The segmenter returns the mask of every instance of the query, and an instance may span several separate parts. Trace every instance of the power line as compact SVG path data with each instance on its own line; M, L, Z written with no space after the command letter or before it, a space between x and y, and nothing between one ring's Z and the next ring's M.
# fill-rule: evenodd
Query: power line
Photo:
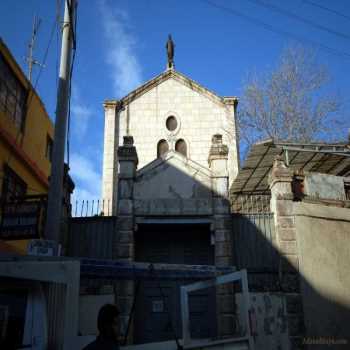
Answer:
M336 31L332 29L319 24L288 11L281 8L275 5L267 3L261 0L248 0L251 2L269 9L299 21L303 23L311 26L317 29L322 30L331 34L335 35L344 39L350 40L350 35L345 34L341 32Z
M230 8L220 5L214 3L208 0L199 0L206 3L211 6L239 17L244 19L247 21L264 28L265 29L275 33L283 36L287 36L295 40L303 42L307 42L318 47L323 50L334 55L345 58L350 59L350 54L346 52L331 48L325 45L303 37L277 28L258 19L256 19L238 11L235 9Z
M339 12L329 8L321 5L312 1L308 0L304 0L304 2L312 6L317 7L334 14L342 17L346 19L350 20L350 17L343 14Z

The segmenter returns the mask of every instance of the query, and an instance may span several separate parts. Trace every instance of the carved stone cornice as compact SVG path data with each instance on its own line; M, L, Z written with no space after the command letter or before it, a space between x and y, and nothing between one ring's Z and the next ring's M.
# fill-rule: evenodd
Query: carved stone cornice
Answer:
M221 106L226 106L225 98L220 96L193 80L187 77L183 74L179 72L174 69L167 69L167 70L154 78L150 80L131 92L120 100L123 104L125 106L163 82L171 78L193 90L205 96L215 103ZM234 97L228 97L229 102L232 98L234 104L234 100L238 101L238 98Z
M237 97L233 96L226 96L224 97L223 98L224 102L227 106L228 105L236 107L238 103L239 99Z
M103 104L105 110L111 109L116 110L119 108L120 102L119 100L105 100Z

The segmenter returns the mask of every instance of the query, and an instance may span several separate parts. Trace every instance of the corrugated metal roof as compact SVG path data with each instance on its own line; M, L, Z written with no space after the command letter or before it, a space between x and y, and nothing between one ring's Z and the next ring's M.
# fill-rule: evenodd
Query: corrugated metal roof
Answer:
M297 143L275 142L271 140L267 140L253 145L237 177L233 183L230 190L231 195L242 193L252 194L257 193L269 193L268 178L274 160L277 155L283 155L288 166L294 170L299 170L329 174L340 176L350 176L350 146L344 143L338 144L316 143L311 143L307 144Z

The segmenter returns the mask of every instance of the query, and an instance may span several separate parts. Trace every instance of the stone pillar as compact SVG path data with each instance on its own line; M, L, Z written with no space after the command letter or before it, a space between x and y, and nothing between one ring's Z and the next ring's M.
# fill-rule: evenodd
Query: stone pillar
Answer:
M124 136L123 146L118 147L119 170L118 191L117 213L118 217L117 222L118 232L114 243L113 252L114 258L127 261L134 261L134 228L135 224L134 219L133 190L138 160L136 149L133 144L133 136ZM121 312L120 322L121 326L121 334L124 335L128 324L130 312L132 306L134 295L134 281L128 281L119 282L117 286L117 302ZM129 339L132 339L132 329L129 333Z
M286 302L286 309L291 350L302 348L301 342L304 330L303 321L302 301L300 291L299 264L299 258L297 248L297 241L295 223L295 219L293 211L294 206L292 185L293 181L293 174L283 161L282 157L278 156L274 162L272 170L269 176L269 181L271 193L271 210L274 214L274 223L278 249L280 257L279 270L279 277L281 288L284 293Z
M226 108L226 122L225 128L227 133L228 139L229 154L228 161L229 185L230 186L237 176L240 168L239 143L239 138L237 125L236 120L236 114L238 102L238 97L223 97Z
M103 165L102 188L102 198L103 208L100 210L104 212L104 215L116 215L117 192L118 174L118 167L117 150L119 135L119 121L117 118L117 113L119 106L119 101L115 100L104 101L105 120L104 131L104 142Z
M222 143L222 135L217 134L212 137L212 145L210 149L208 162L212 173L213 203L215 239L215 265L223 267L232 265L231 222L229 197L227 159L228 161L228 147ZM216 288L217 315L218 333L219 336L228 336L233 335L235 324L233 290L230 285L221 285Z

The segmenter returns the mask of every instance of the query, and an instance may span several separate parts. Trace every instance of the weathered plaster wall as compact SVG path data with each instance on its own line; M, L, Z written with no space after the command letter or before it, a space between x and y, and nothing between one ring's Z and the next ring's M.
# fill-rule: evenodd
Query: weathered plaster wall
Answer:
M286 307L285 296L281 293L250 293L250 304L253 317L252 318L252 332L254 336L255 346L256 349L280 350L289 350L288 324L286 314ZM244 321L241 309L242 309L242 294L236 294L237 311L239 323L239 332L244 332L243 325Z
M329 337L339 340L347 338L350 344L350 276L349 272L350 260L350 209L346 208L331 207L319 204L295 203L294 208L300 266L301 284L306 331L306 335L312 339ZM312 349L324 348L324 345L312 345Z
M304 191L306 195L318 198L337 199L344 199L345 197L344 179L343 177L326 174L314 173L309 173L305 175L304 182Z

